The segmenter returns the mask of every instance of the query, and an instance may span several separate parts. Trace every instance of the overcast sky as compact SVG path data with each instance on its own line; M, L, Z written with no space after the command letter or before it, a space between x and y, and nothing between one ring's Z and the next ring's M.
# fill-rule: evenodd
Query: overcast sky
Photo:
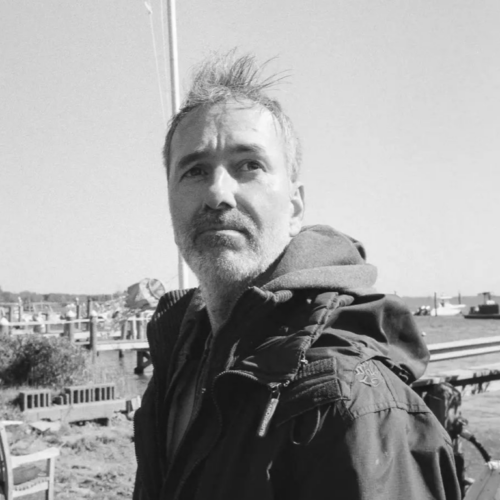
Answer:
M378 290L403 295L474 294L487 290L500 293L500 231L498 227L500 175L500 2L494 0L477 2L456 0L423 1L319 0L312 2L289 0L177 0L179 60L182 89L187 89L191 67L212 51L239 48L264 60L277 56L270 69L290 72L290 79L272 94L281 100L302 138L307 207L306 224L326 223L363 241L370 261L379 268ZM142 0L0 0L0 222L0 287L12 291L112 293L147 277L162 279L168 289L177 287L177 254L171 231L165 176L160 159L165 130L155 61L159 62L167 115L170 111L166 81L159 0L151 0L158 56L155 60L149 14Z

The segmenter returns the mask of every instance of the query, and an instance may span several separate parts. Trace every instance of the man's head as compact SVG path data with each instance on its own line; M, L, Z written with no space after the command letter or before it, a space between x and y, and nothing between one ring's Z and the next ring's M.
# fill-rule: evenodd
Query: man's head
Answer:
M258 66L254 57L249 55L237 57L234 50L226 54L215 56L200 65L194 75L190 91L182 107L176 115L172 118L166 138L163 151L164 163L169 177L171 166L171 144L173 136L178 126L190 112L198 108L205 107L230 100L245 100L264 107L273 115L280 130L285 144L287 159L287 163L292 180L298 180L301 166L301 150L300 143L290 119L283 111L279 102L268 97L264 92L280 82L282 76L263 78L262 72L267 63Z
M269 86L269 79L259 83L260 71L251 57L234 58L232 53L204 64L195 76L194 83L185 105L173 122L168 134L164 150L169 182L169 203L176 241L183 256L202 284L217 283L249 283L267 270L283 251L293 236L300 230L304 207L302 185L298 182L299 148L290 121L282 111L278 103L265 96L261 91Z

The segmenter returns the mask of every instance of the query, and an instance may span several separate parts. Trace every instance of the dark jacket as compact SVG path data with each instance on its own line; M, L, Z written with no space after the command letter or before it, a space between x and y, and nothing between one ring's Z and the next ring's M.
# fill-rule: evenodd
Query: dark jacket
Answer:
M409 311L397 297L377 294L370 290L375 280L375 269L364 262L364 249L342 234L322 225L303 230L291 243L266 286L249 288L239 299L227 323L217 335L210 350L206 382L199 391L190 425L171 461L167 459L166 425L174 387L182 376L184 366L201 358L205 339L179 333L187 308L200 309L200 296L194 290L170 293L162 298L147 330L155 372L135 418L135 438L138 466L134 498L151 500L232 499L335 500L460 499L449 436L420 398L408 385L423 373L429 354Z

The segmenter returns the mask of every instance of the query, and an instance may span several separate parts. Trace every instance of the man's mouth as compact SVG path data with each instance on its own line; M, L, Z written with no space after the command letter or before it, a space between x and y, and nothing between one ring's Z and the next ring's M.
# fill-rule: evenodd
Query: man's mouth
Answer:
M225 234L229 235L232 234L237 233L241 234L243 232L241 228L239 228L232 226L209 226L211 227L203 228L200 232L199 230L199 234Z
M212 238L215 242L232 244L243 237L247 239L252 238L252 222L250 218L239 213L235 212L216 214L209 213L205 214L201 214L194 220L191 234L194 239L203 238Z
M248 230L237 225L208 224L204 227L197 229L194 241L204 242L206 244L219 246L221 245L225 247L229 245L231 248L235 245L240 246L243 242L243 240L247 240L249 236Z

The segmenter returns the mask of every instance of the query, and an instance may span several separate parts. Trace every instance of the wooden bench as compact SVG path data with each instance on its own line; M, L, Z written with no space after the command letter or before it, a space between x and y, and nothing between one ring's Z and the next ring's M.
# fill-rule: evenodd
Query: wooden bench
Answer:
M45 498L48 500L54 500L54 489L55 459L59 454L59 448L48 448L42 451L22 456L15 456L11 455L7 436L6 427L10 425L20 425L24 423L20 421L0 421L0 498L2 498L2 493L5 500L12 500L24 496L39 492L46 491ZM33 467L30 474L30 470L26 468L26 464L31 464L44 461L45 467L41 469ZM23 478L22 469L25 465L25 473Z

